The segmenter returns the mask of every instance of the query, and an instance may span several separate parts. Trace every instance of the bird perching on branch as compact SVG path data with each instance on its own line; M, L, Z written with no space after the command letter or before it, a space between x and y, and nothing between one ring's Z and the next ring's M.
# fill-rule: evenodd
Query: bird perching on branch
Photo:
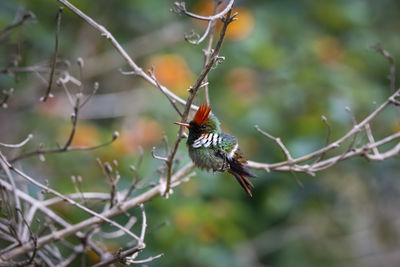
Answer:
M210 115L211 107L203 103L199 108L193 119L190 123L186 123L176 122L175 124L187 127L189 131L187 142L188 149L190 157L197 167L204 170L209 170L223 172L227 171L233 175L248 194L252 196L250 186L254 187L253 185L247 177L257 177L245 167L247 161L239 147L237 139L233 136L220 130L220 123L217 117L211 114Z

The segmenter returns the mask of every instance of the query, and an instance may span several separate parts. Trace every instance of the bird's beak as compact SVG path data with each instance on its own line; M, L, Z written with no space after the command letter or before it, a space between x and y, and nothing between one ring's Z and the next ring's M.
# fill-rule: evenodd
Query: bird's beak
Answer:
M184 126L190 128L191 127L190 124L186 123L177 122L173 123L181 126Z

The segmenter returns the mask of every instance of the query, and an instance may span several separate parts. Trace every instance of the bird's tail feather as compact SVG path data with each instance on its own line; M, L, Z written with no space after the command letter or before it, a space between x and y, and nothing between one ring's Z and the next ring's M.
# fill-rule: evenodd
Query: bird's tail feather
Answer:
M233 159L229 161L230 169L234 172L239 174L243 176L247 176L249 177L256 178L257 176L250 171L247 167L242 164L242 163L235 159Z
M254 187L253 185L247 177L251 177L253 178L257 177L257 176L253 174L250 170L239 161L233 158L234 159L229 160L229 165L230 167L229 172L236 178L239 183L245 190L251 197L252 195L250 188L250 187Z
M234 170L229 170L229 174L230 173L236 178L239 183L248 194L252 197L252 193L250 189L250 185L251 187L255 187L253 185L248 178L238 173L233 171Z

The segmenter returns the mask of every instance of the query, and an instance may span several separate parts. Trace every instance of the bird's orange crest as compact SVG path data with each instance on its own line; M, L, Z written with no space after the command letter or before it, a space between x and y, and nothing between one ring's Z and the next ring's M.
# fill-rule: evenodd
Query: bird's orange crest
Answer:
M201 125L206 121L208 117L211 110L211 106L209 106L205 103L203 103L199 108L194 117L193 120L196 124Z

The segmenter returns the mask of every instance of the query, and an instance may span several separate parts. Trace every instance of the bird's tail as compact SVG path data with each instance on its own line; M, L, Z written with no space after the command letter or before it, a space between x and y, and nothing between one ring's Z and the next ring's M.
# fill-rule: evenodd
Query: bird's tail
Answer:
M252 193L250 189L250 185L251 187L255 187L253 185L248 178L242 175L232 171L233 170L229 170L229 174L230 173L236 178L239 183L249 195L250 196L252 197Z
M252 191L251 193L250 187L254 187L250 180L246 177L250 177L254 178L257 177L257 176L250 172L250 170L243 165L243 164L238 161L234 159L233 159L228 163L230 163L230 167L229 172L230 173L236 178L239 183L250 196L252 196Z

